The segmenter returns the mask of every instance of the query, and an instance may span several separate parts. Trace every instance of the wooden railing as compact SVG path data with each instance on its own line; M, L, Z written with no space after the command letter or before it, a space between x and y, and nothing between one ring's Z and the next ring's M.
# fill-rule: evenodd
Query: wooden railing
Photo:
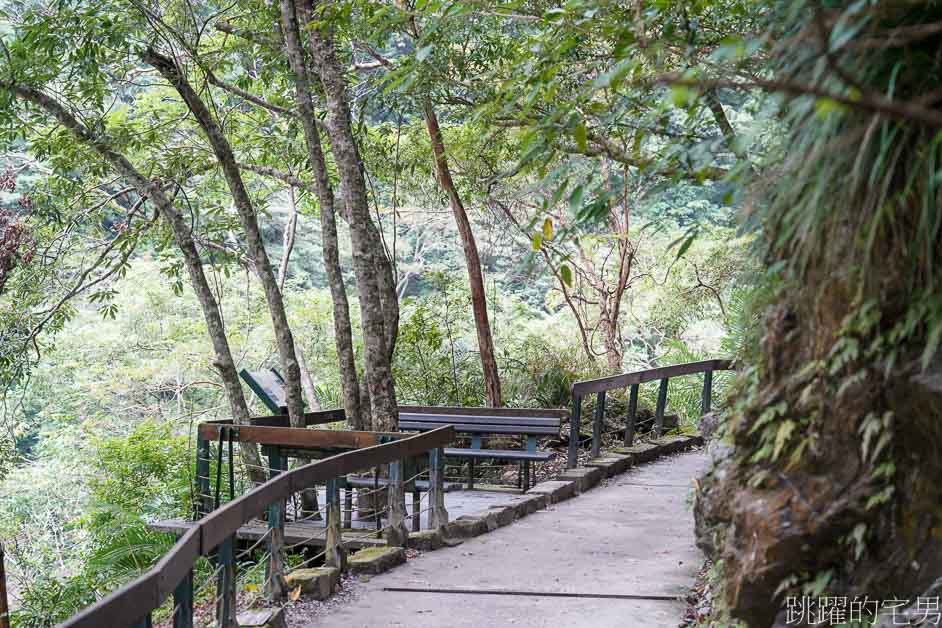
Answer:
M670 378L703 372L704 376L701 400L701 414L709 412L711 407L713 371L733 369L731 360L715 359L655 368L586 381L576 382L572 387L573 407L569 445L568 468L574 468L578 463L579 433L582 401L583 397L593 393L597 394L594 419L591 451L593 457L598 456L601 445L606 395L607 391L630 387L628 412L624 435L625 446L631 445L634 437L639 387L644 383L659 380L660 384L655 413L655 435L660 436L663 430L663 423L669 382Z
M327 531L328 545L324 562L339 567L339 497L336 488L338 480L348 474L388 464L390 503L402 492L402 469L406 460L429 453L430 491L438 489L430 499L432 507L444 509L442 490L443 464L442 448L454 440L454 427L447 426L426 433L405 437L400 434L393 441L352 450L288 471L281 472L265 483L225 504L197 521L156 565L135 580L59 625L64 628L97 628L151 627L151 615L172 596L174 603L172 612L174 628L192 628L194 603L193 569L199 557L213 556L216 567L217 625L227 628L236 626L236 534L240 527L266 514L271 533L268 537L272 568L283 568L280 562L282 552L285 499L296 493L327 482ZM402 511L392 510L390 526L404 528ZM229 425L216 427L225 430L278 429L267 427L249 428ZM251 440L250 435L242 431L243 440ZM446 512L441 519L434 519L447 524Z

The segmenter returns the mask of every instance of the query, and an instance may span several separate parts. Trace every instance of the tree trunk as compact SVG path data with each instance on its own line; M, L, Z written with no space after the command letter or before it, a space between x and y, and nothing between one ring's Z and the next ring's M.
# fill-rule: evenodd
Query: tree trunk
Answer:
M285 282L291 255L293 250L296 234L298 219L298 214L294 188L290 186L288 187L289 209L289 216L286 222L283 237L283 252L278 272L277 279L279 290L283 292Z
M214 366L222 379L234 421L239 424L248 424L250 416L225 332L223 321L216 299L203 271L203 267L189 226L157 183L146 178L132 165L128 159L83 125L60 104L42 92L25 87L15 86L14 90L18 96L35 104L48 112L81 141L95 149L122 176L127 178L141 196L151 200L172 230L175 241L182 252L191 282L201 307L215 354ZM242 444L240 450L248 475L254 483L263 483L266 479L257 446Z
M297 231L298 217L294 186L288 185L290 213L285 225L285 230L283 240L283 253L278 272L278 289L283 293L290 257L293 251ZM295 337L294 342L295 353L298 363L302 390L309 409L317 412L322 409L317 396L312 376L307 366L303 353L302 348Z
M380 278L387 278L388 282L384 280L382 295L389 307L384 307L384 315L387 327L387 342L394 343L398 332L398 289L393 283L392 267L388 258L384 257L380 261L380 268L384 271ZM247 164L240 164L243 169L280 180L291 186L305 189L315 195L319 195L317 187L287 172L270 167ZM369 399L369 391L364 377L354 377L352 389L359 388L359 415L364 422L361 429L369 429L370 404ZM350 333L349 310L345 308L347 324L343 328L347 329L351 339L348 344L344 343L349 347L349 358L350 372L356 376L356 360ZM349 212L342 200L335 197L328 204L334 208L335 212L339 211L343 219L349 224L351 220ZM374 225L369 225L372 241L382 244L379 234ZM338 285L344 289L344 284L339 265L339 252L338 255L337 269ZM342 293L344 306L348 308L345 289ZM343 359L343 347L339 346L338 353ZM326 179L324 187L330 190L329 179ZM388 294L390 286L393 293L390 298Z
M314 382L303 355L302 349L295 340L295 351L298 362L302 387L309 409L313 411L321 411L322 407L316 393Z
M373 223L369 213L368 199L362 165L351 124L343 69L335 53L333 42L328 34L320 31L309 19L314 9L310 0L302 0L301 20L303 28L308 34L312 63L323 87L328 114L326 123L330 142L340 178L343 200L350 214L350 227L362 320L365 368L370 396L373 428L384 431L395 431L398 426L398 412L392 375L390 350L393 346L389 324L391 303L382 295L387 293L379 259L386 254L377 238L372 236L370 228Z
M222 130L202 100L192 87L173 60L151 49L144 54L144 61L159 71L173 86L187 105L206 136L222 169L245 233L249 252L264 290L272 322L280 359L285 376L286 392L289 418L293 426L304 426L300 372L295 353L293 338L287 318L281 292L266 251L259 227L255 209L242 180L241 174L230 145Z
M613 322L609 317L609 313L603 310L600 314L602 318L601 323L603 334L603 340L606 351L606 358L609 369L613 372L620 372L622 368L622 348L618 332L617 320Z
M334 204L334 196L328 175L319 132L315 122L315 113L304 51L300 38L293 0L281 0L280 6L282 28L285 39L287 55L295 79L296 95L308 152L308 159L314 175L316 193L320 206L320 217L322 229L322 247L325 268L332 300L334 329L343 394L345 412L348 424L354 429L363 429L366 425L360 402L360 387L358 379L347 295L340 264L339 247Z
M442 133L431 100L427 97L424 102L423 112L434 157L435 169L439 183L448 196L461 239L467 269L473 312L486 391L487 405L493 407L500 407L502 403L500 381L487 309L484 281L478 251L470 222L451 175Z
M7 592L4 548L0 540L0 628L10 628L9 608Z

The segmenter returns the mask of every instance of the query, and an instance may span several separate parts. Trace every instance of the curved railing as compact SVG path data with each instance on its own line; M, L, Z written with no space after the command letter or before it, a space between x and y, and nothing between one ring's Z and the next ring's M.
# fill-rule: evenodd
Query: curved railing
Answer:
M173 622L174 628L190 628L193 624L193 568L199 558L215 554L220 573L217 591L219 626L235 626L235 536L240 527L268 512L270 525L277 525L280 518L276 512L291 494L344 477L348 474L386 464L399 465L401 461L430 452L432 458L440 458L436 454L454 439L454 427L447 426L432 431L340 454L282 473L203 517L188 530L156 565L135 580L91 605L60 625L65 628L97 628L150 627L151 614L174 596ZM391 469L390 478L401 475Z
M655 433L659 437L663 430L663 423L669 380L674 377L704 372L704 378L701 399L701 413L705 414L710 411L712 394L712 375L714 371L733 369L732 361L723 359L708 360L661 367L579 382L572 385L573 409L570 429L568 467L573 469L578 463L579 433L582 400L585 395L596 393L597 399L593 423L592 450L593 457L598 456L601 447L602 425L604 417L606 392L612 390L630 387L628 414L626 422L624 441L626 445L631 445L634 435L639 387L643 383L659 380L660 384L655 413Z

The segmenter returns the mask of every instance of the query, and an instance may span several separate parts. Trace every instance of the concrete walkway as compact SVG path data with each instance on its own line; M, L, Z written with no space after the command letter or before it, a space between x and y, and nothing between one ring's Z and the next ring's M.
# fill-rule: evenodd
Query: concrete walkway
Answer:
M427 553L364 584L354 584L356 599L342 606L328 606L305 623L292 625L305 628L445 628L503 626L569 628L648 627L677 627L684 611L685 603L679 600L653 600L455 593L393 592L385 588L423 588L568 593L584 595L635 595L682 596L692 584L702 557L694 545L692 513L689 505L692 481L706 462L700 451L670 456L628 471L581 495L454 547Z

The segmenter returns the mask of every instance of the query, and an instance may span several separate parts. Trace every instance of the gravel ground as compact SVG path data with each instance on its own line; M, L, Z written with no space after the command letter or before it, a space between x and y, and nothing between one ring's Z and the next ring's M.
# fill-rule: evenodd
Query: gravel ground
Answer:
M363 584L369 581L369 576L355 576L347 574L342 577L336 589L334 595L326 600L322 601L301 598L296 601L290 601L284 608L288 626L302 625L339 607L355 603L363 593L365 589ZM406 552L407 560L411 560L419 556L421 552L409 548Z
M686 597L688 607L678 628L698 628L711 626L710 617L713 611L713 593L708 575L712 567L710 562L706 561L698 574L697 578Z

